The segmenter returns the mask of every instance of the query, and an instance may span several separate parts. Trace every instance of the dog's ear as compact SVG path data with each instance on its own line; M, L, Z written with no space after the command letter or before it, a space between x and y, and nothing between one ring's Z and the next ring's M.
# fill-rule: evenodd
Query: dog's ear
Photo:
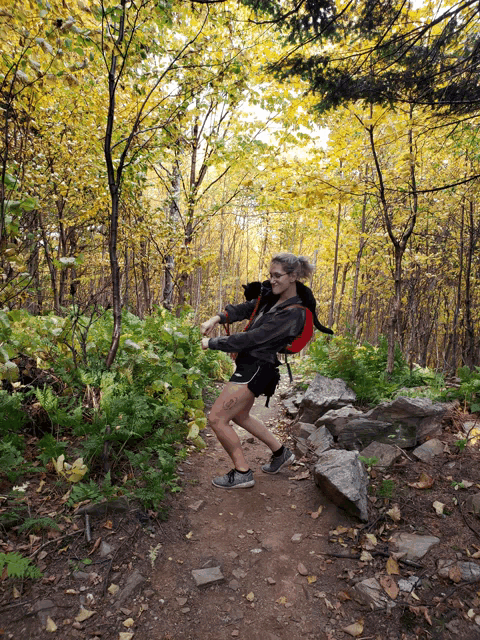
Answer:
M246 290L248 285L243 284L241 285L244 289L245 290Z

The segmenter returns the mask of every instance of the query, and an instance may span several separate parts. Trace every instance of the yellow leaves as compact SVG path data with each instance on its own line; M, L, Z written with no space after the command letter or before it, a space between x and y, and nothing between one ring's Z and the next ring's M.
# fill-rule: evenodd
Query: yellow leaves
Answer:
M88 470L88 467L83 462L83 458L78 458L71 464L65 462L65 457L63 454L56 460L52 458L52 462L58 474L62 476L68 481L74 483L79 482L84 476Z
M364 623L363 619L361 619L355 623L343 628L343 631L353 637L358 637L362 635L364 626Z
M379 577L379 581L381 585L387 594L393 600L395 600L399 593L399 589L394 579L389 575L383 575Z
M96 612L94 611L89 610L82 607L79 612L75 618L76 622L83 622L93 616Z
M388 575L401 575L400 572L399 566L397 562L394 558L390 556L387 561L386 566L386 570Z

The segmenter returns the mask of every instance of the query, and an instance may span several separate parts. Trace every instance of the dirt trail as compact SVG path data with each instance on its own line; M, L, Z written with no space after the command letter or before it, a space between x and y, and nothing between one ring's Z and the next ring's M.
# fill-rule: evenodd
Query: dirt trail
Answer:
M157 594L150 602L144 628L137 627L135 640L153 637L159 640L195 639L224 640L237 637L252 640L290 640L294 638L336 639L347 637L343 632L327 633L350 624L353 620L344 607L332 611L327 604L338 602L335 594L345 589L346 583L335 575L342 572L342 561L329 559L319 553L327 550L328 531L339 525L351 525L349 518L324 498L310 478L305 480L293 480L307 467L295 465L273 476L262 473L260 467L269 457L269 449L239 429L247 459L255 474L256 486L243 490L221 490L212 486L211 478L232 468L228 457L211 433L206 432L207 450L194 455L181 465L186 487L170 513L169 522L179 524L184 534L164 543L151 578L151 587ZM220 566L225 581L207 587L197 588L191 570ZM277 403L267 410L259 398L253 412L266 423L275 422L281 406ZM316 520L310 515L323 506L322 514Z

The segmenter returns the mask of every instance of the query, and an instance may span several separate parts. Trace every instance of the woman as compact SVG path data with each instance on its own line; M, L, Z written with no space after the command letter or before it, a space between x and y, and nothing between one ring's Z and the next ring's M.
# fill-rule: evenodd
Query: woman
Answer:
M283 349L302 332L305 322L305 309L299 305L303 303L297 294L296 281L312 275L313 268L306 258L288 253L279 253L272 258L270 269L271 291L262 297L259 308L247 331L222 337L202 339L202 349L216 349L228 352L237 352L236 370L211 409L209 423L216 436L232 460L234 468L225 475L214 478L212 482L215 487L228 489L252 487L255 483L253 473L245 459L238 436L230 424L232 420L269 447L272 452L271 460L261 468L263 472L273 474L278 473L283 467L294 462L295 455L277 440L259 419L249 413L258 395L272 395L279 378L277 353ZM230 323L250 318L256 306L256 300L237 305L227 305L225 312L214 316L200 326L202 335L208 336L218 324Z

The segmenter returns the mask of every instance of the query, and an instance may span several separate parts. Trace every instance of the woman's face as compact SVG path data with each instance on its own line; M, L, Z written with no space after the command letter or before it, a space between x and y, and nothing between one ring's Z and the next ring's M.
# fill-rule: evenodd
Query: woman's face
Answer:
M282 264L277 262L272 262L270 266L270 280L272 287L272 292L276 295L280 295L290 287L292 283L296 281L295 275L286 273L284 269Z

